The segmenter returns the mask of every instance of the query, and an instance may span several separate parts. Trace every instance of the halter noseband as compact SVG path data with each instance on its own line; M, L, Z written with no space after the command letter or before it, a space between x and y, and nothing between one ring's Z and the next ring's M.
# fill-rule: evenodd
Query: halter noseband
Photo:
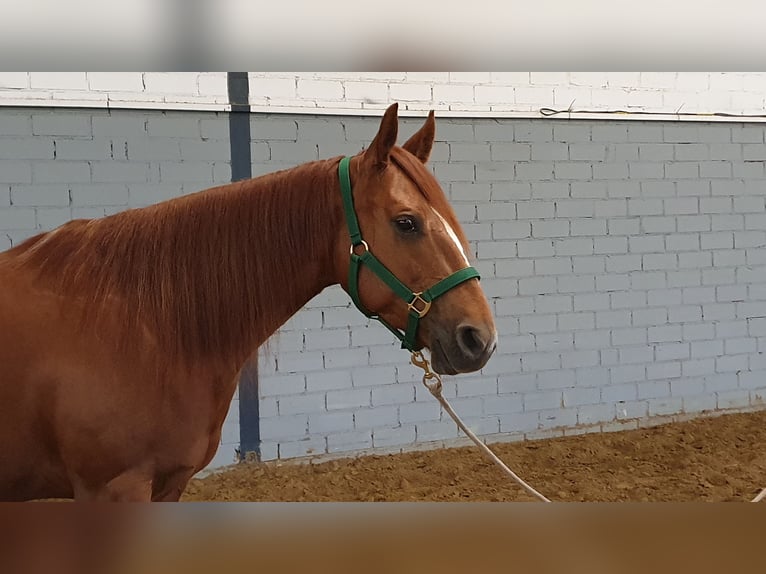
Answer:
M451 289L464 282L473 278L481 279L478 271L470 266L454 272L425 291L414 292L406 286L373 255L367 243L363 240L354 207L349 171L350 157L345 157L340 161L339 172L342 201L351 241L349 276L349 293L356 307L367 317L378 321L391 331L402 343L402 348L414 352L420 350L416 343L416 339L419 322L429 311L433 301ZM378 315L369 311L363 306L359 297L358 286L359 269L363 263L398 296L406 302L409 310L406 330L403 334L399 329L391 325ZM361 255L356 252L363 248Z

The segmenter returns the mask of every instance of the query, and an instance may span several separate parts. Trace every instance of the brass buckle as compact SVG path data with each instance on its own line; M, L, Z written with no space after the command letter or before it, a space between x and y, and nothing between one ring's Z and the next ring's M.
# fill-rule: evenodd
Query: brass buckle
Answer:
M432 302L424 300L421 296L423 292L417 292L419 293L414 293L414 297L412 301L408 303L408 310L417 314L418 318L422 318L427 314L430 309ZM417 308L415 305L418 302L423 304L422 310Z
M369 247L365 240L361 240L361 242L357 244L352 244L350 247L350 253L351 255L355 255L355 249L360 246L360 245L364 247L364 251L361 255L356 255L360 257L365 254L363 253L365 252L369 252Z

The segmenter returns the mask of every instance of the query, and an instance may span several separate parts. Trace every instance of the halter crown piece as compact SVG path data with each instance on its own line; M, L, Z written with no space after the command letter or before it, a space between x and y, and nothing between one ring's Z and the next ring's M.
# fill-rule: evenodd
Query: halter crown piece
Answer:
M351 241L349 275L349 293L356 307L367 317L378 321L391 331L402 343L401 347L412 352L418 351L423 347L417 345L416 340L419 322L429 311L433 301L461 283L474 278L481 279L478 271L471 266L458 270L423 292L414 292L405 285L373 255L368 244L363 240L354 207L349 171L350 157L344 157L339 163L339 172L342 201ZM364 307L359 297L358 285L359 269L364 264L398 296L406 302L409 309L407 327L404 333ZM356 252L362 250L361 255Z

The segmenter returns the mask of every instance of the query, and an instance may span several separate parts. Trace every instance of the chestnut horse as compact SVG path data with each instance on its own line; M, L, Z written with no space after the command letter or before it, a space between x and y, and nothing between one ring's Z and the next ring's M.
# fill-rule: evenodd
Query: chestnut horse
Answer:
M319 161L95 220L75 220L34 237L0 255L0 500L72 498L79 500L178 500L190 478L210 462L219 444L221 428L243 366L281 325L326 287L337 283L349 291L349 230L340 191L339 158ZM435 134L434 112L402 148L395 145L398 127L396 104L388 109L369 148L350 159L349 171L354 207L366 246L403 284L420 291L469 266L465 238L440 186L426 167ZM496 333L490 308L477 280L471 277L443 294L419 324L416 345L430 349L435 371L451 374L479 370L495 349ZM357 288L359 303L395 328L405 329L412 309L365 265L360 265Z

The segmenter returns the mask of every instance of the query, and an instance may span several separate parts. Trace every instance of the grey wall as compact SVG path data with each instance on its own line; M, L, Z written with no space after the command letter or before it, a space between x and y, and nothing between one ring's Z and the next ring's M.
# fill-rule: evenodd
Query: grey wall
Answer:
M8 248L41 231L49 230L73 218L99 217L129 208L142 206L230 181L228 116L224 114L191 112L74 110L60 109L0 108L0 251ZM232 463L239 442L238 407L236 397L224 428L222 443L214 464Z
M469 237L500 330L499 349L483 373L446 379L445 392L461 415L481 434L516 438L629 427L663 415L759 406L766 389L766 144L762 125L544 120L441 119L437 124L437 141L432 164ZM228 126L226 114L1 109L0 114L0 249L74 217L98 216L201 189L230 179ZM416 371L385 329L367 322L336 287L320 295L286 324L263 355L260 367L262 456L267 459L372 448L397 449L458 437L456 428L421 385ZM356 152L369 143L377 128L378 118L252 115L253 175L318 158ZM225 426L223 444L214 464L231 463L239 434L236 401ZM422 122L405 119L399 140L404 141Z
M483 372L445 380L445 393L474 431L504 439L628 428L669 415L761 406L766 384L766 198L764 126L723 123L444 119L437 121L437 142L432 165L467 232L500 332L498 351ZM383 327L366 321L337 287L319 296L285 326L260 365L262 454L268 459L376 448L390 451L458 437L456 427L420 383L418 372ZM305 160L356 151L368 143L377 129L377 118L256 117L252 120L254 172L264 172ZM406 120L399 139L403 142L421 123Z

